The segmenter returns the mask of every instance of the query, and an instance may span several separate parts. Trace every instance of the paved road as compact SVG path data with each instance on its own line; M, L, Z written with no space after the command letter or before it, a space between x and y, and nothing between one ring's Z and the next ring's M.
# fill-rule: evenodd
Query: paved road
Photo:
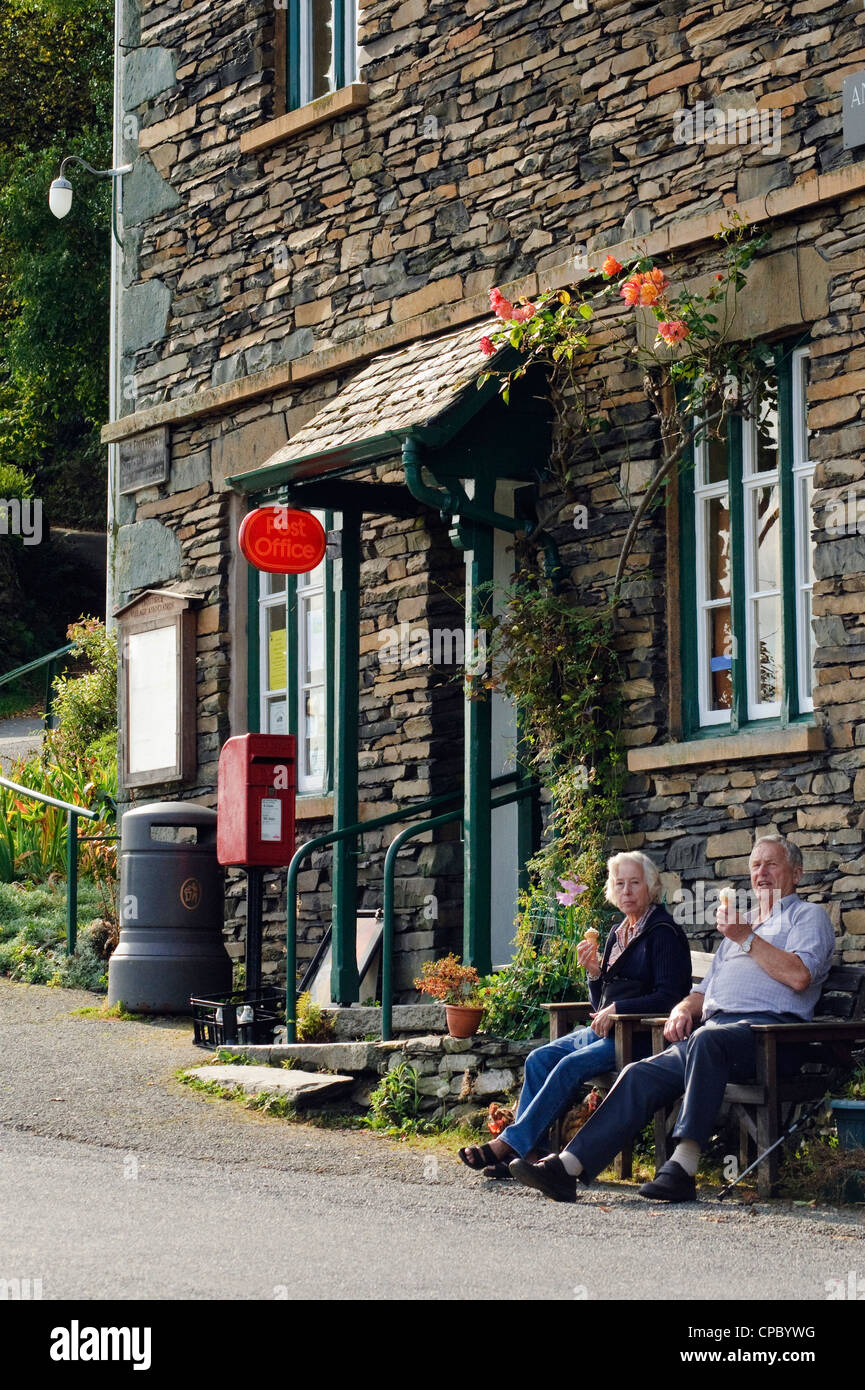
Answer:
M39 717L26 716L10 719L0 719L0 772L8 775L8 771L17 760L27 758L41 746L44 729L43 721Z
M624 1186L597 1187L574 1207L554 1204L527 1190L471 1177L455 1158L405 1148L368 1133L332 1131L270 1119L183 1088L173 1076L179 1067L202 1060L186 1025L92 1020L71 1013L93 996L0 983L0 1278L41 1278L44 1298L172 1298L551 1299L826 1299L826 1281L856 1273L865 1288L865 1225L860 1214L782 1208L720 1209L710 1201L675 1209L649 1205Z

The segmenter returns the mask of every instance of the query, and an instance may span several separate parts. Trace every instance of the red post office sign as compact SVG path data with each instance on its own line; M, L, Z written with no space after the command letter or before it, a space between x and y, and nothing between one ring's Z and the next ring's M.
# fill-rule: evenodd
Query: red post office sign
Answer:
M323 558L326 550L326 534L319 520L309 513L277 505L270 505L252 511L243 520L239 529L238 540L241 551L247 560L257 569L273 573L297 574L308 572L316 568Z

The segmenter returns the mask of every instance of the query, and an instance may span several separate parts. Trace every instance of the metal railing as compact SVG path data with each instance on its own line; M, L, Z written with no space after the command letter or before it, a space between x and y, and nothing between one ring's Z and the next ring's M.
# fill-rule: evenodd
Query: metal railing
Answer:
M449 822L463 819L465 809L461 807L409 826L397 834L389 846L385 858L383 881L382 989L382 1006L381 1025L382 1041L392 1041L393 971L394 911L395 875L397 857L404 843L412 837ZM491 810L514 803L536 792L536 785L531 783L519 787L503 797L491 801ZM499 785L517 775L513 774L510 778L497 778L491 785Z
M315 849L346 839L362 837L366 832L415 817L420 813L461 800L464 792L460 789L413 803L396 811L317 836L300 846L290 861L286 882L286 1040L290 1043L296 1042L297 962L297 879L300 866L305 857ZM413 824L392 843L401 843L412 834L418 834L439 824L462 817L464 811L461 807L441 817ZM533 783L518 789L507 798L493 803L493 808L521 798L537 789ZM512 782L521 776L517 771L494 778L490 785L495 789ZM388 935L385 922L382 952L383 985L382 1002L384 1023L384 939Z
M56 672L56 666L59 659L73 650L74 644L70 643L18 668L0 677L0 687L26 675L42 666L47 665L45 688L45 723L48 728L51 715L51 689Z
M100 812L74 805L26 787L0 776L0 785L30 799L67 811L67 890L66 937L67 955L73 954L76 946L77 930L78 879L78 845L77 824L79 817L98 821Z

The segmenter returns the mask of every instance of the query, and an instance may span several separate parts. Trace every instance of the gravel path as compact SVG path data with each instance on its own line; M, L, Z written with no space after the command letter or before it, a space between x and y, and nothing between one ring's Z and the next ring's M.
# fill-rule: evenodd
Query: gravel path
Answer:
M124 1022L75 1016L73 1009L93 1004L93 995L0 983L0 1275L42 1277L45 1298L481 1298L597 1298L689 1299L782 1299L825 1300L827 1280L846 1280L853 1270L865 1289L865 1222L860 1211L816 1211L784 1205L721 1208L711 1199L673 1209L646 1203L627 1185L597 1185L575 1206L556 1205L525 1189L471 1177L452 1154L407 1148L368 1133L286 1124L187 1089L174 1078L178 1068L203 1062L185 1021Z

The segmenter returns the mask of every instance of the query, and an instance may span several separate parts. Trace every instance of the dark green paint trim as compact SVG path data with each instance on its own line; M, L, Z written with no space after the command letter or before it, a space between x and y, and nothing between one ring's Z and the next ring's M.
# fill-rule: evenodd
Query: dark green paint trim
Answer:
M356 513L343 514L340 558L334 563L334 599L338 639L336 654L335 682L337 695L334 770L334 827L338 830L358 822L359 678L360 540L360 516ZM331 981L331 997L342 1005L356 1002L360 994L356 957L357 857L352 844L347 840L336 843L333 862L332 929L333 951Z
M688 450L679 474L680 568L680 601L682 606L680 648L682 675L682 716L683 732L686 739L692 737L699 728L697 614L696 594L695 477L695 450L692 444Z
M286 55L286 90L288 99L287 104L289 110L297 110L301 104L300 77L300 0L288 0Z

